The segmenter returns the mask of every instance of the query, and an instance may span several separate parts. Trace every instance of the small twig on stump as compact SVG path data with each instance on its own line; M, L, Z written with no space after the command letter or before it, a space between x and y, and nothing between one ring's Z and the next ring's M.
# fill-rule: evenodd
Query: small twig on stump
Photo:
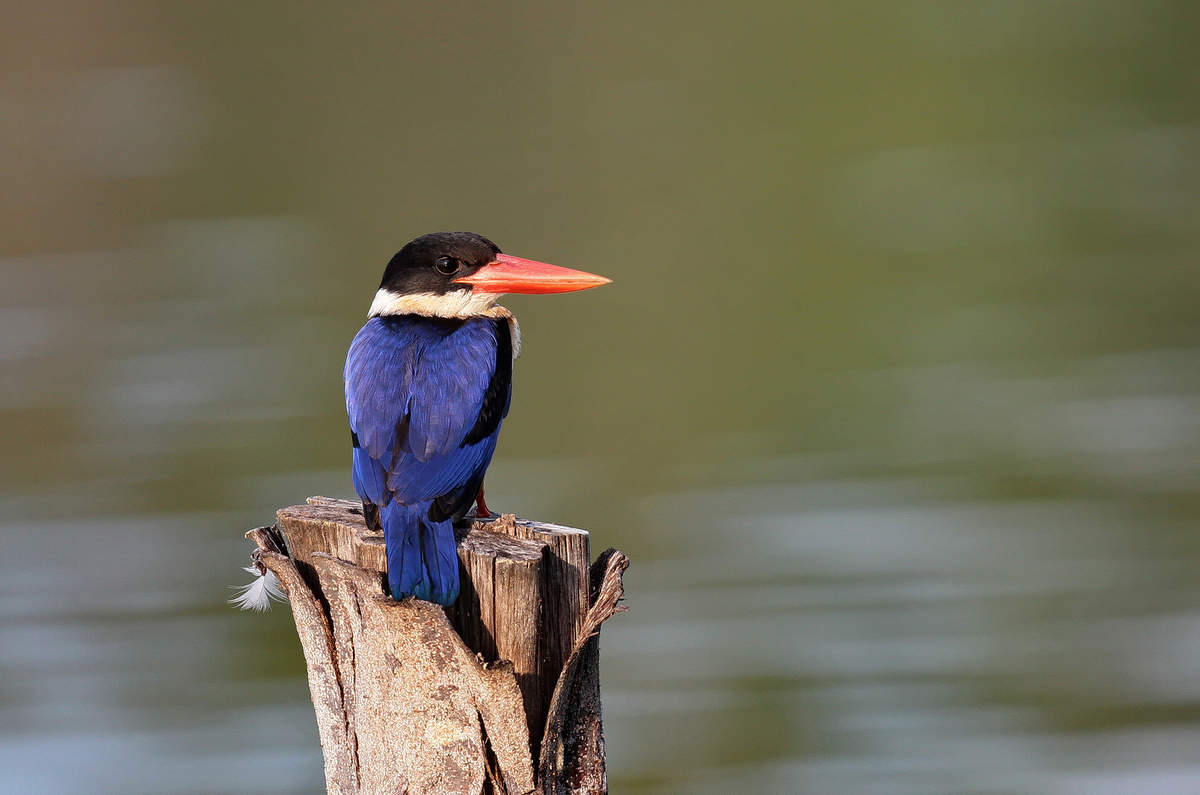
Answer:
M257 543L256 560L276 575L289 598L304 651L325 763L329 795L478 795L482 793L569 795L607 792L600 703L598 635L602 622L623 609L621 576L629 561L614 549L602 553L589 571L586 531L504 517L490 522L477 522L460 537L459 553L465 574L461 597L451 609L410 598L396 602L386 595L384 539L366 528L356 502L311 497L308 505L280 510L277 526L247 533Z

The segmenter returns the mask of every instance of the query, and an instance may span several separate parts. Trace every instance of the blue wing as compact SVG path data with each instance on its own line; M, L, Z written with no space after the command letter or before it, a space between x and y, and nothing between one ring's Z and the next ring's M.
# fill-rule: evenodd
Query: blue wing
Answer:
M346 401L354 443L353 472L355 487L365 504L379 507L388 547L389 574L394 596L429 593L447 598L449 569L453 569L453 591L457 592L457 562L452 567L453 535L448 520L462 513L473 499L494 451L501 419L506 415L511 387L511 350L506 321L480 317L461 321L405 316L372 318L352 342L345 369ZM415 561L422 561L422 571L414 574Z

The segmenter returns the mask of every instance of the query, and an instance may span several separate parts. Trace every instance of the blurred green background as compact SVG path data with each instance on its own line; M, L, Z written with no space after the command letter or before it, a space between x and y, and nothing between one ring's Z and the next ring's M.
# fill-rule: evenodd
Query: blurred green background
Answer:
M635 560L627 579L630 610L606 627L603 644L610 784L614 794L799 793L806 795L1184 795L1200 788L1200 264L1200 7L1162 0L923 0L835 3L92 3L0 3L0 793L144 794L323 793L320 755L290 613L238 614L225 604L251 549L240 533L311 494L351 495L340 367L389 257L412 236L445 228L479 231L513 254L608 275L615 283L580 295L506 298L525 330L512 408L487 485L492 508L591 529L595 549L616 545Z

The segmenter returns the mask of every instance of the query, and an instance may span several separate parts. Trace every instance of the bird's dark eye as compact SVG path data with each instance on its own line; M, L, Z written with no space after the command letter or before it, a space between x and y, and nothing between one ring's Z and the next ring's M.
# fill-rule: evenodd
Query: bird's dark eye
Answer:
M437 260L435 267L438 272L445 275L451 275L458 272L462 267L462 263L457 259L449 257L442 257Z

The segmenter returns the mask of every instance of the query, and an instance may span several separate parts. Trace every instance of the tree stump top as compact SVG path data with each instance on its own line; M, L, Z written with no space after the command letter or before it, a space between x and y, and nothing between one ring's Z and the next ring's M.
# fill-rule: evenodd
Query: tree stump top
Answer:
M588 533L579 529L503 516L459 527L459 555L464 574L461 596L447 609L411 598L396 602L387 595L384 537L367 529L358 503L315 496L304 505L279 510L277 527L251 531L261 564L276 574L289 597L305 654L326 764L327 791L341 795L372 795L376 793L597 793L606 791L599 691L599 627L604 620L621 610L621 576L629 561L617 551L608 549L589 567Z

